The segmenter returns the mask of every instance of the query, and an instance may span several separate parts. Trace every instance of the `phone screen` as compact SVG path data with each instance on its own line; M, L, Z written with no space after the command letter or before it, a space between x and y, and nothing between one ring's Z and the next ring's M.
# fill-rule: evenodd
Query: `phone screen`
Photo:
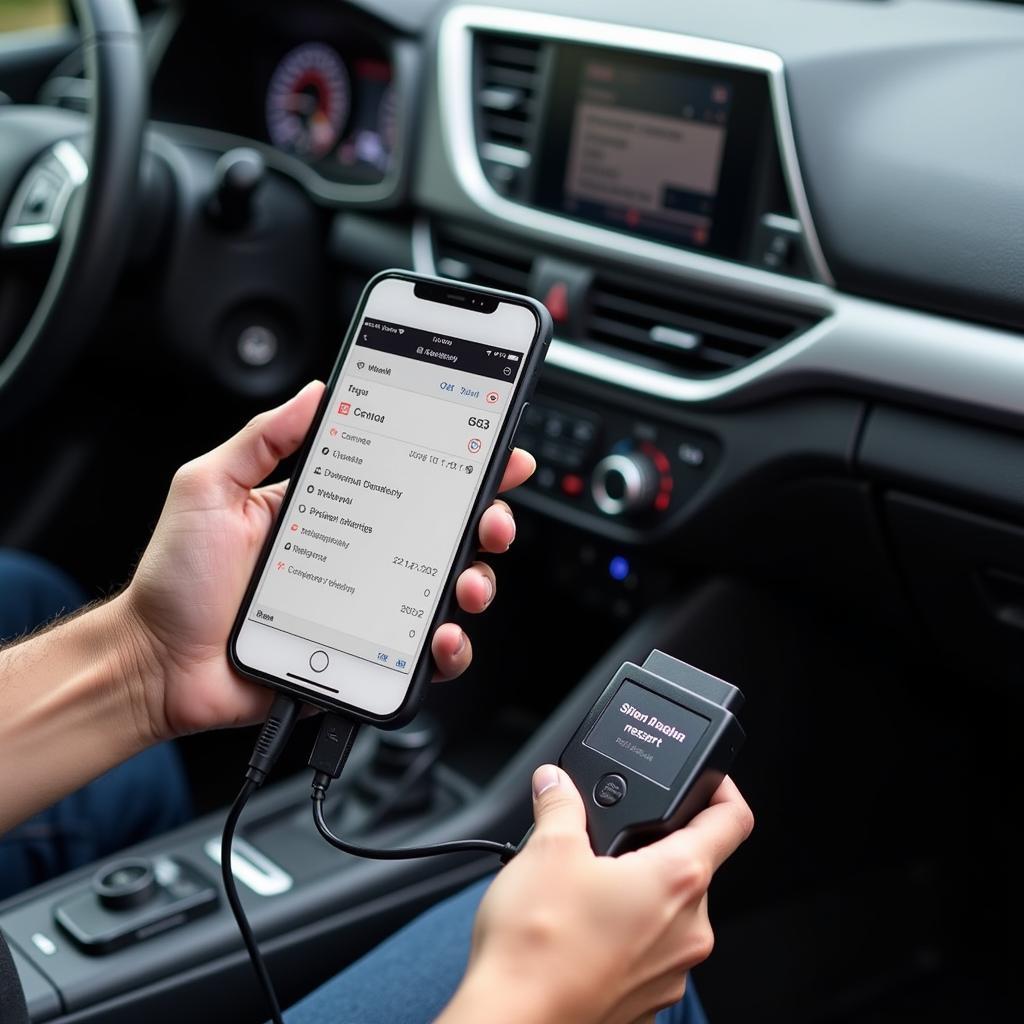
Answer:
M239 631L235 649L241 664L314 693L385 716L400 706L429 638L430 626L491 459L504 455L494 447L516 396L526 357L539 331L536 316L527 306L501 301L488 313L416 297L414 281L386 277L371 290L306 461L296 473L297 485L278 522L272 547Z

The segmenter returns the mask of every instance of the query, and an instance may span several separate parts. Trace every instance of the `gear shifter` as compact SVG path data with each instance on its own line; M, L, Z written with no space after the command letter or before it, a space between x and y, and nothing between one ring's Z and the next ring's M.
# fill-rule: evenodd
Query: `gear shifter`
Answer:
M333 814L339 827L343 824L350 834L364 834L380 826L394 823L399 819L427 813L431 810L436 794L434 771L442 746L440 729L435 718L428 713L422 711L412 722L397 730L376 732L374 753L353 780L351 787Z

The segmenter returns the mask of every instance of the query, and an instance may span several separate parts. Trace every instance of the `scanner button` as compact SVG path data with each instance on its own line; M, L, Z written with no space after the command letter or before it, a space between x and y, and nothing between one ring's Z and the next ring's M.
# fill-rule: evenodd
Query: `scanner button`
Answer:
M596 803L605 807L609 807L619 802L626 795L627 785L625 778L618 774L608 773L599 780L594 789L593 796Z
M319 650L313 653L309 660L310 668L315 672L319 673L324 671L329 665L329 657L325 651Z

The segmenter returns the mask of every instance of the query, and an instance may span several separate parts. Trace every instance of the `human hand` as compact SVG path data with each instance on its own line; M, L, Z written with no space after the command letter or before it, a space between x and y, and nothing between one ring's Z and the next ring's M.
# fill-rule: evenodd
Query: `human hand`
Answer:
M569 776L550 764L534 774L536 828L522 852L497 876L478 910L467 977L437 1024L459 1024L480 1019L589 1024L631 1024L683 998L687 971L710 955L714 939L707 912L707 890L714 872L749 835L754 823L751 811L731 779L725 779L706 808L685 827L647 847L615 858L595 856L589 845L583 803Z
M325 386L314 381L284 405L256 416L244 429L217 448L182 467L174 476L159 522L131 583L116 600L122 606L128 639L140 668L137 698L153 742L185 733L258 721L268 710L275 693L236 675L225 654L228 636L264 542L283 500L287 482L258 486L305 439ZM465 670L472 659L471 643L461 627L449 622L437 628L431 643L438 678L453 678ZM481 561L462 572L455 587L458 604L465 612L480 613L492 602L496 588L493 570ZM508 505L497 499L480 520L480 548L491 553L505 552L515 537L515 523ZM531 455L517 448L510 457L500 490L508 490L528 480L536 465Z

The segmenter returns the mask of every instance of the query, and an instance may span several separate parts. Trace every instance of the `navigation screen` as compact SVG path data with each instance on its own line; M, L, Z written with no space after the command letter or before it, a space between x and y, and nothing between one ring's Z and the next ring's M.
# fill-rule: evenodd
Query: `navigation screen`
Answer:
M642 66L605 59L586 59L582 64L575 108L573 112L561 203L565 213L693 247L706 248L713 228L733 90L730 82L656 66Z

